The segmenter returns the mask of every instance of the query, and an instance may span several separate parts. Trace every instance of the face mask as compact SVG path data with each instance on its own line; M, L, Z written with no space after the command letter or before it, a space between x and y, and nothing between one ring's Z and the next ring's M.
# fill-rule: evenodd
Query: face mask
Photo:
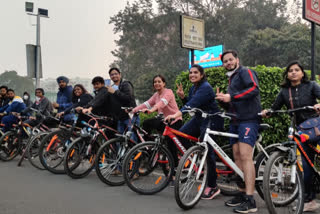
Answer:
M24 100L28 100L29 96L28 98L28 95L25 95L23 96Z
M35 100L38 102L39 100L40 102L40 97L36 96Z

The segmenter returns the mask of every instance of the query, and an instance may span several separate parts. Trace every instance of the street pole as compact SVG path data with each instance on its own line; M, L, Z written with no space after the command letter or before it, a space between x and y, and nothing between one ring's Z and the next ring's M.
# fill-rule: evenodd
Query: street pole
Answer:
M40 61L41 63L40 54L40 16L41 15L37 14L37 18L36 35L36 69L35 73L36 81L36 88L40 88L40 71L41 67Z
M311 22L311 80L313 80L314 82L315 78L316 69L315 64L315 46L316 42L315 27L315 23L313 22Z

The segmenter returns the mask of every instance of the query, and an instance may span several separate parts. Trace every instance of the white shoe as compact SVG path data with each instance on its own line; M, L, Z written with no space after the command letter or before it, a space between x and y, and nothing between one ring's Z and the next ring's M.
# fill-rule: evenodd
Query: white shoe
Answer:
M314 200L313 200L309 202L304 204L304 207L303 212L311 212L315 211L320 208L320 204L319 204Z

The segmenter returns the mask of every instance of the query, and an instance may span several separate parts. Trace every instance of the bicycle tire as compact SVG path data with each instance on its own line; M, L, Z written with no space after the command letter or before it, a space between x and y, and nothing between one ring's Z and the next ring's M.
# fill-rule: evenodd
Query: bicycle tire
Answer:
M13 131L8 131L1 136L0 141L0 159L3 161L9 161L14 159L19 153L21 149L21 141L20 136L15 135L17 134L17 133Z
M240 192L237 183L237 176L235 172L221 160L219 156L216 153L217 182L217 184L222 194L228 196L235 196L239 194ZM228 144L221 147L221 148L231 159L233 156L232 145Z
M296 185L290 183L291 177L292 164L288 160L288 154L284 152L276 151L269 158L265 167L263 186L264 194L264 199L270 214L285 213L294 213L299 214L303 212L304 204L304 185L301 172L297 166L296 170L295 177ZM280 173L281 182L277 182L278 178ZM288 191L288 198L285 198Z
M89 147L87 146L92 145L87 143L88 139L87 138L79 137L72 142L65 153L64 164L65 171L67 175L74 179L79 179L85 177L91 172L95 165L95 157L98 150L101 144L97 136L96 142L94 142L90 149L87 148ZM89 150L91 151L87 154L88 149ZM74 158L75 154L77 156Z
M160 144L152 141L148 141L136 145L129 151L125 158L123 162L123 173L124 179L129 188L135 192L144 195L151 195L159 192L163 190L169 183L172 179L173 171L174 173L174 161L171 152L167 148ZM139 170L143 170L143 173L139 173ZM149 173L145 173L146 170Z
M124 178L122 174L122 167L123 161L130 148L124 138L115 138L110 140L109 140L102 145L99 149L97 153L95 164L96 173L98 177L102 182L111 186L119 186L124 184L125 182Z
M192 147L188 149L181 159L177 168L174 192L175 194L175 199L180 208L185 209L183 210L188 210L194 207L199 201L204 190L206 186L207 178L207 162L205 159L201 174L198 180L196 179L198 171L199 167L203 157L204 149L202 146L197 145ZM195 193L191 195L191 191Z
M39 150L41 143L41 142L45 136L46 136L50 133L48 132L41 132L33 137L30 141L29 145L26 148L28 161L32 164L31 165L38 169L43 170L47 169L42 165L40 161Z
M65 174L65 170L64 167L63 162L65 155L65 151L67 150L66 145L66 141L71 139L70 138L71 134L67 130L63 129L59 129L51 132L46 136L45 136L41 142L39 150L39 158L41 163L44 167L46 169L50 172L54 174ZM49 147L48 147L50 143L53 144Z

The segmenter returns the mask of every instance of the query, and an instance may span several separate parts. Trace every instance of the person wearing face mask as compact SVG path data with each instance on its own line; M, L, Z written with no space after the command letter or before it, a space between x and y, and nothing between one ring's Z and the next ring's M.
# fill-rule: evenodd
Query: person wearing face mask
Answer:
M5 132L10 130L12 126L12 124L16 124L18 121L17 114L22 112L26 107L26 106L24 103L22 98L18 96L15 96L15 93L13 89L8 89L8 97L10 101L8 104L0 108L0 116L4 116L3 117L1 121L5 126L3 127L3 131Z
M53 107L51 103L44 95L44 90L41 88L37 88L35 91L35 97L36 95L35 101L30 107L25 109L22 113L23 114L30 114L31 110L31 108L39 110L40 113L46 116L50 115L52 113L53 109ZM27 120L24 122L32 126L39 124L40 120L40 118L30 116L28 120Z
M23 95L23 100L26 105L26 107L30 107L32 104L31 100L30 99L30 94L28 92L24 92Z

